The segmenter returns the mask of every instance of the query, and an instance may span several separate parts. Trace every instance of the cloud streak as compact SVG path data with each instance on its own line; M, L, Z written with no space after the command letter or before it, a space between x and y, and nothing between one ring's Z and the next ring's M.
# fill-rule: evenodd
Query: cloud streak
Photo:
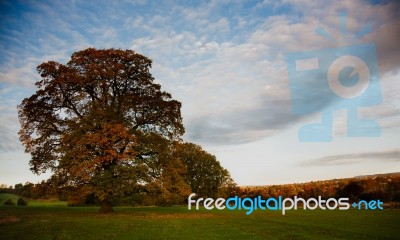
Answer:
M384 152L371 152L359 153L345 154L333 155L315 159L311 160L307 160L300 163L299 165L304 167L317 166L325 166L342 165L359 164L372 161L376 162L400 162L400 150L391 150Z

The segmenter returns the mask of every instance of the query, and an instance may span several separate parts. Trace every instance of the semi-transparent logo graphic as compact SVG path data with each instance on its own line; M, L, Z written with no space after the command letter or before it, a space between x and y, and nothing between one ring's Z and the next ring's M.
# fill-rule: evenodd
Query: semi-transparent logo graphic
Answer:
M351 45L345 46L343 38L338 47L311 51L288 53L286 58L291 94L292 110L295 115L305 115L319 113L321 114L321 121L317 123L311 123L303 126L299 129L298 136L300 141L305 142L327 142L332 140L332 116L334 111L343 109L347 111L347 137L376 137L380 136L380 126L375 120L360 118L358 112L359 108L372 106L380 104L382 100L378 66L377 61L375 44L371 43ZM345 37L346 31L346 16L341 16L341 35ZM320 27L316 32L330 40L334 38ZM365 27L357 34L355 38L363 36L370 31L370 27Z

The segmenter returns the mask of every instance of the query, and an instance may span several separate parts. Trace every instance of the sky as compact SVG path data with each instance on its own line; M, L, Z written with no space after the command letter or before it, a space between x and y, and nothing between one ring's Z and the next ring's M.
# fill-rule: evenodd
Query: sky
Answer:
M17 114L17 105L36 91L34 83L41 79L35 68L44 61L67 63L72 53L91 47L99 49L116 48L133 50L153 60L151 72L162 88L182 103L182 115L186 131L183 139L200 145L219 160L239 185L265 185L311 181L400 171L400 1L362 1L252 0L178 1L108 0L91 1L69 0L57 1L14 1L0 0L0 183L10 185L29 181L34 183L49 177L49 173L38 176L31 173L29 163L30 155L25 153L17 134L20 127ZM312 53L319 62L319 73L326 73L324 50L336 58L364 43L376 48L362 48L371 54L363 55L362 60L377 67L369 72L377 91L369 99L379 96L379 102L354 108L359 117L372 119L377 122L381 133L376 136L348 137L348 110L330 108L348 99L330 100L318 105L311 114L297 114L293 111L296 104L311 106L322 102L332 89L328 87L326 74L312 78L302 90L309 94L310 98L299 99L292 96L298 90L289 74L290 69L287 55L301 53ZM333 118L332 141L304 141L299 138L299 131L305 124L321 122L322 114L331 111ZM341 46L345 52L338 51Z

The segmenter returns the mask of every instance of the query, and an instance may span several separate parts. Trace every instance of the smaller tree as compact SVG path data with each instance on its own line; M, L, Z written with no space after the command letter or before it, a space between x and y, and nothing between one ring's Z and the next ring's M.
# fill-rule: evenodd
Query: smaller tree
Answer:
M15 205L14 201L11 199L7 199L4 203L4 205Z
M32 196L32 190L34 186L34 184L29 182L26 182L24 185L20 183L15 185L15 193L19 195L27 198L31 198Z
M213 197L230 195L230 192L234 189L236 185L230 176L229 172L220 165L215 156L208 153L198 145L191 143L178 144L176 153L177 157L182 160L186 168L186 172L185 177L186 181L191 188L192 192L196 193L200 197Z
M178 143L167 139L157 134L149 133L137 135L139 143L135 150L141 154L138 157L138 164L140 164L145 173L141 183L141 190L145 203L145 204L156 205L170 205L183 203L185 199L191 192L190 187L185 180L186 168L182 160L175 155L175 148Z
M17 205L20 206L27 206L28 204L28 203L25 199L21 198L19 198L17 202Z

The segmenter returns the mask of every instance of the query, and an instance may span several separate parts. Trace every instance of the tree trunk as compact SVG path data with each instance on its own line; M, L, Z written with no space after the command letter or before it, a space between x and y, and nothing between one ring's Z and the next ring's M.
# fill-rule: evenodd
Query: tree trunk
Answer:
M111 202L109 200L105 199L100 202L100 208L99 213L109 213L113 212L113 208Z

